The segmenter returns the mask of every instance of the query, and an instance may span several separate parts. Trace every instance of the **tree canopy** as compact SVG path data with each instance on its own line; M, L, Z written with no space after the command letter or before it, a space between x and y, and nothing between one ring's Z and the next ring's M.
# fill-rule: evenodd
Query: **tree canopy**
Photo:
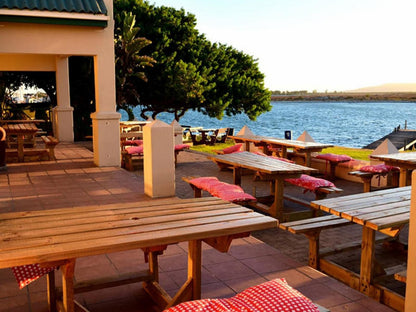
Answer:
M156 60L154 66L145 69L147 80L143 80L139 77L130 77L131 85L138 96L143 118L150 112L154 119L160 112L169 112L174 113L177 120L188 110L197 110L211 117L222 118L224 114L229 116L244 113L253 121L262 113L271 110L270 100L271 92L264 87L264 76L259 70L257 62L253 57L224 44L211 43L196 28L196 19L194 15L186 13L183 9L179 10L165 6L157 7L141 0L114 0L114 7L115 15L125 12L131 12L136 18L137 25L140 29L140 33L153 43L142 48L141 52ZM116 29L123 27L116 18ZM136 105L130 101L129 105Z

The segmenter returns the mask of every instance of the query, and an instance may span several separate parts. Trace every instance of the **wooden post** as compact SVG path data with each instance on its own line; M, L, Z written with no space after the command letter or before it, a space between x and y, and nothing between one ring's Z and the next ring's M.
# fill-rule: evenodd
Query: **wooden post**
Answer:
M375 236L375 231L369 228L364 225L362 233L362 244L360 272L360 291L364 293L369 296L371 296L371 285L373 281L374 263Z
M66 312L70 312L74 311L74 279L75 259L71 259L66 263L62 265L61 264L62 278L63 303L64 311Z
M201 278L202 256L202 245L201 240L195 240L193 241L189 241L188 246L188 280L192 278L192 300L201 299Z

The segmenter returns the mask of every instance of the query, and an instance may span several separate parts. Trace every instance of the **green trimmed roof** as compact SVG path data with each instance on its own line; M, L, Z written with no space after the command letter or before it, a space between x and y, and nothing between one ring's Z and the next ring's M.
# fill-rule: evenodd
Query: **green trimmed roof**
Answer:
M104 14L108 13L103 0L0 0L0 8L17 9L22 9L45 11L70 12L79 13Z

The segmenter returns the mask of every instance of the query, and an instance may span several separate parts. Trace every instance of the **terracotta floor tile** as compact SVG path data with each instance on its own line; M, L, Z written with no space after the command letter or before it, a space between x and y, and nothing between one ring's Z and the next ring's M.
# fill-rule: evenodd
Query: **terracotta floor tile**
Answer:
M221 281L225 281L233 279L237 277L246 277L255 275L259 275L247 266L242 263L238 261L229 261L220 264L222 265L212 264L203 266L212 273L216 277Z

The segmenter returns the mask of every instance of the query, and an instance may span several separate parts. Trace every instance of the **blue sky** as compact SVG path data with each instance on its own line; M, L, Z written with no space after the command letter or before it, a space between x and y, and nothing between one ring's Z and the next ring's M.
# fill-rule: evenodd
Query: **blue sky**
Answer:
M272 90L344 91L387 83L416 83L416 43L415 39L416 23L416 0L410 0L233 0L158 0L149 2L158 6L164 5L184 10L195 15L197 19L197 29L213 42L220 42L231 46L258 59L260 69L265 75L265 86Z

